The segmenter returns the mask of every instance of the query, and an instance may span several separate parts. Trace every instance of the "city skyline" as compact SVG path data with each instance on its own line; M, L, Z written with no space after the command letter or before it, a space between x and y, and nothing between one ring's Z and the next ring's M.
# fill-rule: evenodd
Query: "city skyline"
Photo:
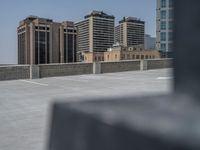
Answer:
M115 25L117 25L119 20L124 16L131 16L139 18L146 22L146 26L145 33L155 36L156 34L156 1L140 0L126 0L122 2L109 1L101 0L103 1L90 0L82 1L78 0L67 2L63 0L56 1L56 3L51 0L49 1L28 1L22 0L21 3L15 3L18 1L4 1L3 1L0 7L1 12L0 14L0 18L2 22L0 32L0 64L13 64L17 63L17 36L16 32L19 21L28 16L31 15L53 19L54 21L59 22L64 20L68 20L76 22L81 21L84 15L93 10L103 11L107 13L115 16ZM57 11L51 11L55 9Z

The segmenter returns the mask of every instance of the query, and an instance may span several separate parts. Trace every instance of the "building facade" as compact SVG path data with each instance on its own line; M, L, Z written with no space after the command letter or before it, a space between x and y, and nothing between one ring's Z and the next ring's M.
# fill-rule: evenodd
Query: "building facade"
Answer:
M93 62L104 61L109 62L113 61L130 60L135 60L152 59L156 59L161 58L161 55L159 51L155 50L145 50L143 47L143 45L139 45L128 47L127 47L120 45L113 45L113 47L112 48L108 48L106 52L88 52L84 53L84 62L90 63Z
M151 35L145 34L145 41L144 48L150 50L155 50L156 48L156 38L154 37L149 36Z
M18 64L41 64L58 63L75 62L76 60L75 53L76 55L76 29L73 24L73 22L65 22L61 23L53 22L53 20L45 18L41 18L34 16L30 16L20 22L18 29L17 27L18 37Z
M160 50L164 52L171 52L173 47L173 0L157 0L157 28L156 48L158 50Z
M144 40L145 26L145 22L133 17L124 17L120 22L119 20L119 25L115 27L115 43L120 43L122 45L127 47L137 45L144 45Z
M77 52L77 56L80 62L81 61L83 60L83 55L81 55L85 52L103 52L107 50L107 48L111 47L113 45L114 41L114 23L115 17L111 15L109 15L103 12L95 11L91 11L93 12L88 15L86 15L84 20L81 21L76 23L75 25L77 28Z

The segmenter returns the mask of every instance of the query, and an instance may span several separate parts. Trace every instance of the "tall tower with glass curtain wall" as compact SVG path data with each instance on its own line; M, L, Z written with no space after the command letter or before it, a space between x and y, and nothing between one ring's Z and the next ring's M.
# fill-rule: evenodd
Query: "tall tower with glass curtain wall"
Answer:
M156 49L165 52L170 52L172 51L173 43L173 0L157 0L157 11L156 9L157 14L156 23L157 21L156 38Z

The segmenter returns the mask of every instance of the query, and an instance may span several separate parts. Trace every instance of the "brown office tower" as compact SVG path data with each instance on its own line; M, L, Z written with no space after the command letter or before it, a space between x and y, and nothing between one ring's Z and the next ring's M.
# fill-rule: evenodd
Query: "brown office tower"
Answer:
M120 22L119 20L119 25L115 27L115 43L119 43L121 45L128 47L138 45L144 45L144 38L145 22L133 17L124 17Z
M75 62L76 60L75 56L76 50L76 29L74 26L73 22L65 22L61 23L53 22L53 20L49 19L36 17L34 16L30 16L20 22L20 24L18 28L18 63L21 64L41 64L58 63Z
M107 48L111 47L113 45L114 41L114 23L115 17L111 15L109 15L103 12L97 11L92 11L92 13L88 15L86 15L84 20L77 23L75 25L77 28L77 53L78 58L76 58L80 61L83 61L83 53L86 52L103 52L107 50Z

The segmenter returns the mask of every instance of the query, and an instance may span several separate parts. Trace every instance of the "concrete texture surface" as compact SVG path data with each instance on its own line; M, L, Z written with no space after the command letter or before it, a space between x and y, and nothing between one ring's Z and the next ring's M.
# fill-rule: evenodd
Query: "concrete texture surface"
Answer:
M167 94L171 92L172 88L172 69L160 69L162 70L138 71L92 75L84 75L74 76L56 77L40 79L30 80L0 81L0 92L1 90L0 99L0 149L5 150L41 150L46 149L47 141L48 140L51 104L56 99L64 99L68 101L85 99L113 97L122 96L120 97L133 96L141 96L163 94Z

